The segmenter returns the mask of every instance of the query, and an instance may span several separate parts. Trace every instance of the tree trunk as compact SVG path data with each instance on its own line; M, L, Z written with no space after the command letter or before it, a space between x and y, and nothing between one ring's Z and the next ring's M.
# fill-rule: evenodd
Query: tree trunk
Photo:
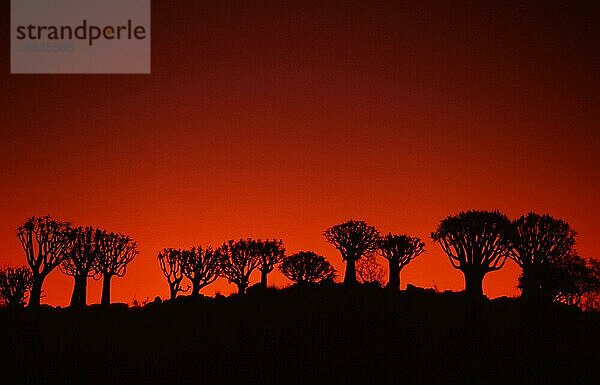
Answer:
M535 299L535 297L537 297L536 291L536 286L534 280L530 277L524 274L523 275L521 281L521 291L522 289L521 297L527 299Z
M74 286L70 304L71 307L87 306L87 276L75 276L74 279Z
M267 289L267 279L268 273L265 269L265 271L261 271L261 288L266 289Z
M104 305L110 305L110 300L111 292L110 288L112 275L104 275L103 278L102 296L101 300L101 304Z
M192 288L191 297L195 298L199 297L200 289L201 289L199 281L192 281Z
M79 305L83 307L87 306L87 275L81 278L81 287L80 292Z
M531 268L523 268L522 273L520 279L519 286L522 290L521 297L528 300L537 301L541 301L543 297L542 291L540 287L540 274L537 269Z
M172 301L176 299L177 294L179 290L178 289L178 284L174 283L176 284L170 284L170 300Z
M465 293L470 296L474 298L483 296L482 283L485 274L478 271L463 271L465 278Z
M400 269L398 265L394 262L390 261L389 264L389 279L386 288L391 290L398 291L400 290Z
M246 290L246 285L243 283L237 283L238 291L238 295L244 295Z
M70 303L70 307L75 307L78 305L80 296L79 292L80 290L78 277L74 277L74 284L71 298Z
M72 292L72 294L70 302L70 307L76 307L78 302L79 296L78 278L76 276L74 279L74 284Z
M346 262L346 267L344 279L344 285L349 286L353 286L357 284L355 261L354 259L347 259Z
M35 308L40 306L43 281L44 277L39 276L34 279L30 292L29 302L28 307L31 308Z

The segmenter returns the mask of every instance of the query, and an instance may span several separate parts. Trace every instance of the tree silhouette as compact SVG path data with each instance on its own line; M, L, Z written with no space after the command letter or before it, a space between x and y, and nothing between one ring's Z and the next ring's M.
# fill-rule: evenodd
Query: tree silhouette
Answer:
M95 229L91 227L81 228L74 229L74 241L67 258L62 261L59 267L63 273L74 278L74 286L70 304L71 307L87 306L87 281L89 277L93 277L96 273L96 268L101 248L101 241L104 234L101 230Z
M375 227L369 225L363 221L358 221L350 220L350 221L331 227L324 232L324 236L327 241L338 249L342 256L342 258L346 263L346 267L344 281L344 285L354 285L357 283L355 263L361 258L376 249L379 234Z
M221 273L223 277L227 278L230 283L234 283L238 289L238 294L243 295L249 285L249 278L253 271L258 268L261 262L261 258L257 250L256 241L251 239L242 239L238 241L231 240L221 246Z
M588 274L582 295L577 304L584 310L600 311L600 260L594 258L590 258L587 260Z
M285 251L282 240L258 240L255 244L259 258L259 263L258 268L261 273L261 287L265 289L267 288L267 277L269 273L273 271L274 267L282 261L284 257Z
M199 247L182 251L181 265L183 274L192 282L192 289L191 296L195 297L199 296L200 290L213 282L219 277L220 271L220 249L213 250L211 246L203 249L200 245Z
M302 251L285 258L278 268L283 275L292 281L300 285L319 283L323 281L329 280L333 281L335 279L336 271L323 256L317 254L311 251Z
M556 284L553 274L563 275L564 267L560 264L570 264L572 268L576 266L575 259L573 259L576 234L566 222L554 218L547 214L541 215L532 212L513 221L514 232L513 237L513 251L510 256L521 268L522 272L519 280L523 298L542 300L543 299L550 300L553 295L552 291L556 289L551 286Z
M161 270L168 283L170 291L170 299L174 300L179 292L185 292L190 288L182 289L181 284L184 277L182 264L183 256L182 250L170 248L166 248L158 254L158 258Z
M111 287L111 281L113 277L123 277L126 273L127 265L134 259L138 252L136 242L126 235L122 234L105 232L101 237L97 268L98 277L102 277L103 282L102 289L101 305L110 305Z
M32 284L32 274L28 267L23 266L14 268L10 267L4 269L0 269L0 296L9 308L21 308L24 306L27 299L28 292L31 288Z
M511 223L506 216L497 211L472 211L462 212L455 216L449 216L441 222L436 232L432 233L431 238L437 242L448 256L453 267L461 271L464 275L466 284L465 291L468 295L475 297L483 296L482 283L485 274L492 271L499 270L504 264L511 249L510 242L510 236Z
M43 217L33 217L29 219L21 226L17 230L17 235L25 253L27 262L32 272L32 285L30 294L29 307L37 307L40 305L43 282L47 275L62 262L63 259L67 257L73 242L73 233L69 223L56 221L49 216Z
M599 274L600 264L597 260L591 259L587 260L573 253L561 257L561 258L543 266L541 270L541 279L543 291L542 299L547 298L555 302L561 302L570 305L574 305L582 307L588 307L592 304L589 301L596 295L600 289L600 278Z
M366 258L362 258L356 263L356 267L358 280L361 284L375 285L378 287L382 287L384 282L385 274L385 268L378 262L375 254L369 254Z
M414 259L425 252L425 243L418 238L405 235L397 235L389 233L379 240L377 252L387 260L389 265L389 279L386 288L396 290L400 290L400 278L401 270Z

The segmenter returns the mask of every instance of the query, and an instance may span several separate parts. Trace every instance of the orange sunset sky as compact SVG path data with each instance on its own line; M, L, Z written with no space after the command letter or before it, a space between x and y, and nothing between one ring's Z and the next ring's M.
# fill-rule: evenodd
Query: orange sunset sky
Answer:
M169 293L155 257L160 248L214 244L241 237L282 238L288 251L313 250L326 256L343 273L341 256L321 237L325 228L349 219L363 219L385 232L407 233L427 240L427 252L404 269L401 282L460 291L464 280L428 236L444 216L466 209L499 209L512 218L533 210L565 219L579 232L578 249L582 256L598 256L600 165L599 88L599 4L558 1L469 5L459 1L414 1L412 5L397 1L328 2L310 1L295 2L203 1L152 2L152 75L10 75L8 43L1 58L0 153L2 168L0 188L0 265L26 263L15 230L29 216L50 214L59 219L127 233L138 241L140 253L124 278L113 280L113 301L127 302ZM483 290L488 296L517 295L515 265L509 261L503 270L487 275ZM72 279L55 270L44 283L45 303L67 305L71 294ZM0 4L4 41L9 42L9 1ZM206 294L233 292L234 286L221 279L204 290ZM100 282L91 282L87 302L100 302ZM278 272L270 278L277 287L288 284Z

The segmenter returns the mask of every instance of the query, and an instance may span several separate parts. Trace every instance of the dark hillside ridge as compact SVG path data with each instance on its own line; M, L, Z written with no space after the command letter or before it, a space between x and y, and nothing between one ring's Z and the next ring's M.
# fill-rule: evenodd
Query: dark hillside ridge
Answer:
M397 293L370 287L347 288L329 287L252 290L245 296L190 299L182 296L173 302L153 302L140 309L116 305L108 307L95 306L79 310L46 308L13 312L4 309L0 310L1 384L554 384L598 383L598 344L600 340L600 314L561 305L534 306L521 300L505 298L473 301L457 293L438 293L416 288Z

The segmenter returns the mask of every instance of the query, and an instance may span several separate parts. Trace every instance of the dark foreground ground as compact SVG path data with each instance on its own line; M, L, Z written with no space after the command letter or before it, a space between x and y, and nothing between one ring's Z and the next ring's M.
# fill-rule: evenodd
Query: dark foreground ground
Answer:
M194 301L184 298L174 303L150 304L143 308L128 309L118 306L107 308L92 307L84 310L44 309L19 313L0 311L0 384L348 384L600 384L599 366L600 315L562 306L534 307L516 300L503 299L473 303L457 295L442 295L415 290L394 295L381 290L362 288L349 291L339 288L319 288L301 290L292 288L284 291L254 292L243 298L204 298Z

